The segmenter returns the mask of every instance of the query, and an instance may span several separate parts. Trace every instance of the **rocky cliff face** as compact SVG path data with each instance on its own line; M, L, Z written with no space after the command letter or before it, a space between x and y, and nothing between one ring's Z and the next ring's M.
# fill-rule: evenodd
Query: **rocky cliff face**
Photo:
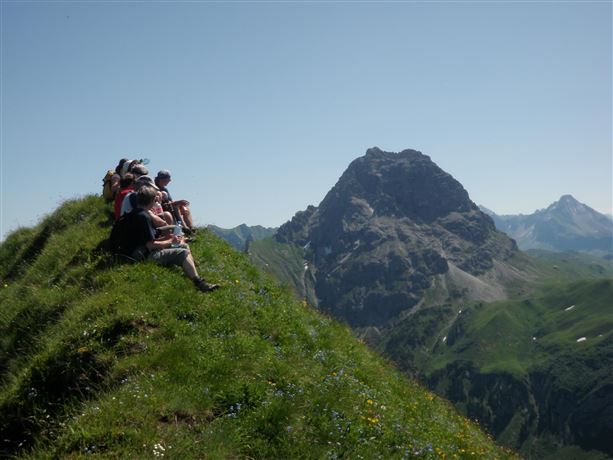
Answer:
M496 229L491 218L479 210L460 183L420 152L411 150L394 153L372 148L364 156L353 161L318 207L310 206L280 228L275 237L280 242L290 242L305 247L309 269L312 273L319 306L355 326L380 325L417 304L436 275L446 273L451 266L476 277L492 268L496 259L505 260L517 250L514 242Z

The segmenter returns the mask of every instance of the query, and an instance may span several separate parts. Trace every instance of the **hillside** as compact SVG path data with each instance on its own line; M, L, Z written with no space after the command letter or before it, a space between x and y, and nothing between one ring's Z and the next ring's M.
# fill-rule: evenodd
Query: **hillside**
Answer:
M102 248L109 231L110 211L98 196L69 201L35 227L13 232L0 247L0 456L24 458L216 458L516 458L495 445L474 423L460 416L445 402L406 378L353 337L347 328L309 309L218 238L201 229L192 249L203 276L224 286L208 296L197 292L179 270L166 269L149 263L130 265L109 260Z
M454 401L461 412L482 422L503 444L515 447L528 458L584 459L613 457L608 437L613 427L613 377L609 371L613 366L613 317L610 312L613 295L613 279L594 279L563 283L544 284L530 297L490 303L482 302L458 306L449 303L433 308L424 309L389 330L381 331L379 349L408 372L417 376L438 393Z
M250 245L250 259L292 287L301 298L351 324L356 335L371 344L408 374L417 377L434 391L452 401L460 412L478 419L502 443L519 451L528 458L597 459L613 456L604 434L613 427L611 389L611 312L613 261L593 254L536 250L524 254L508 236L495 229L493 221L476 207L460 183L436 166L429 157L411 149L395 154L374 148L352 163L318 206L310 206L281 227L275 236ZM583 209L566 200L560 207L578 217ZM583 305L571 315L556 316L561 306ZM557 320L572 318L571 325ZM588 343L575 342L585 336ZM604 337L593 336L595 330Z

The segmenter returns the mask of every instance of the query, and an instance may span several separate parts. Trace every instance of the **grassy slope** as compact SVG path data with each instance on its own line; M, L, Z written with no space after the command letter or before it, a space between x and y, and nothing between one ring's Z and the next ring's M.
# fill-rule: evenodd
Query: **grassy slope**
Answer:
M522 376L532 367L552 358L558 353L588 350L610 341L613 336L613 316L611 312L611 299L613 295L613 279L579 281L571 284L552 284L541 287L539 294L530 299L501 301L488 304L478 304L464 310L451 328L456 328L454 343L440 344L435 349L436 358L431 363L431 369L436 369L453 360L464 359L472 361L484 372L506 372ZM588 338L585 342L576 342L581 337Z
M271 237L257 241L253 241L250 246L249 252L250 258L256 265L272 275L276 279L285 285L290 286L300 297L304 297L304 260L305 258L304 249L296 245L290 244L279 243Z
M119 266L108 264L98 248L108 233L108 210L96 196L68 202L35 228L16 231L0 247L0 414L0 454L29 458L78 458L94 454L102 458L424 458L513 458L512 454L498 448L473 423L461 417L446 403L407 379L353 337L347 328L310 310L219 239L204 231L192 248L204 277L225 286L209 296L198 293L178 269L166 269L149 263Z
M595 401L613 385L611 373L613 350L613 286L611 262L594 256L575 253L558 254L540 251L530 255L521 252L511 263L530 276L530 280L511 286L512 300L487 303L466 301L435 285L427 294L424 308L382 333L376 347L404 370L430 383L436 391L455 401L459 411L479 418L492 429L500 443L518 448L529 458L544 458L545 451L562 459L577 459L608 458L606 454L581 450L577 445L563 446L561 439L571 430L575 439L581 438L586 446L602 445L602 433L594 431L592 436L575 432L578 418L589 412L596 418L593 423L609 426L611 418L594 408ZM527 403L523 397L504 395L501 388L527 391L530 410L539 412L526 413L519 402ZM506 418L500 414L510 410L516 404L516 411L508 425L499 424ZM562 407L564 398L574 399L573 407ZM542 424L537 426L533 417L541 417ZM573 428L563 427L574 422ZM577 342L583 336L587 341Z

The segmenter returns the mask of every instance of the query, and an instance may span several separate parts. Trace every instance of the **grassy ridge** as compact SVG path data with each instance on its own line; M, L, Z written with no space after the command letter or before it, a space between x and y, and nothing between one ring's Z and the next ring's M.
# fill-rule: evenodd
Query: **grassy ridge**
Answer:
M459 416L449 404L407 379L353 337L347 328L311 310L249 263L246 258L206 231L201 233L192 248L202 276L225 287L209 295L199 294L178 269L167 269L148 263L118 266L109 262L100 247L109 231L109 210L97 196L68 202L35 228L16 231L0 246L0 338L0 455L28 458L79 458L91 455L106 458L512 458L513 454L497 447L473 422Z
M386 334L379 345L381 350L407 371L417 374L440 394L454 401L461 412L481 420L503 444L517 448L526 458L591 459L611 458L610 431L613 421L610 412L613 383L613 318L611 307L613 296L613 279L590 279L568 283L555 279L547 284L539 285L529 298L459 306L448 305L421 310Z
M613 337L613 317L611 313L611 300L613 296L613 279L577 281L568 285L555 283L539 287L539 293L530 299L501 301L488 304L477 304L464 310L448 331L449 337L445 344L439 343L435 348L436 357L431 363L431 370L439 369L449 362L460 359L470 360L484 372L507 372L517 375L523 375L532 368L563 352L570 353L594 350L611 341ZM586 341L576 342L585 336Z

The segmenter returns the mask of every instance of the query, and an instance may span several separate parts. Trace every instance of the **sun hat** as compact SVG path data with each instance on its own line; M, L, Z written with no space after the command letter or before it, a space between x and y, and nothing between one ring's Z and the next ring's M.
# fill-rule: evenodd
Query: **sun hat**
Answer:
M159 189L154 183L150 176L144 175L145 176L141 176L136 180L135 185L135 189L137 190L145 186L149 186L153 188L157 191L159 191Z
M130 170L131 173L143 176L144 175L148 175L149 171L145 166L139 163L134 165L133 165Z

